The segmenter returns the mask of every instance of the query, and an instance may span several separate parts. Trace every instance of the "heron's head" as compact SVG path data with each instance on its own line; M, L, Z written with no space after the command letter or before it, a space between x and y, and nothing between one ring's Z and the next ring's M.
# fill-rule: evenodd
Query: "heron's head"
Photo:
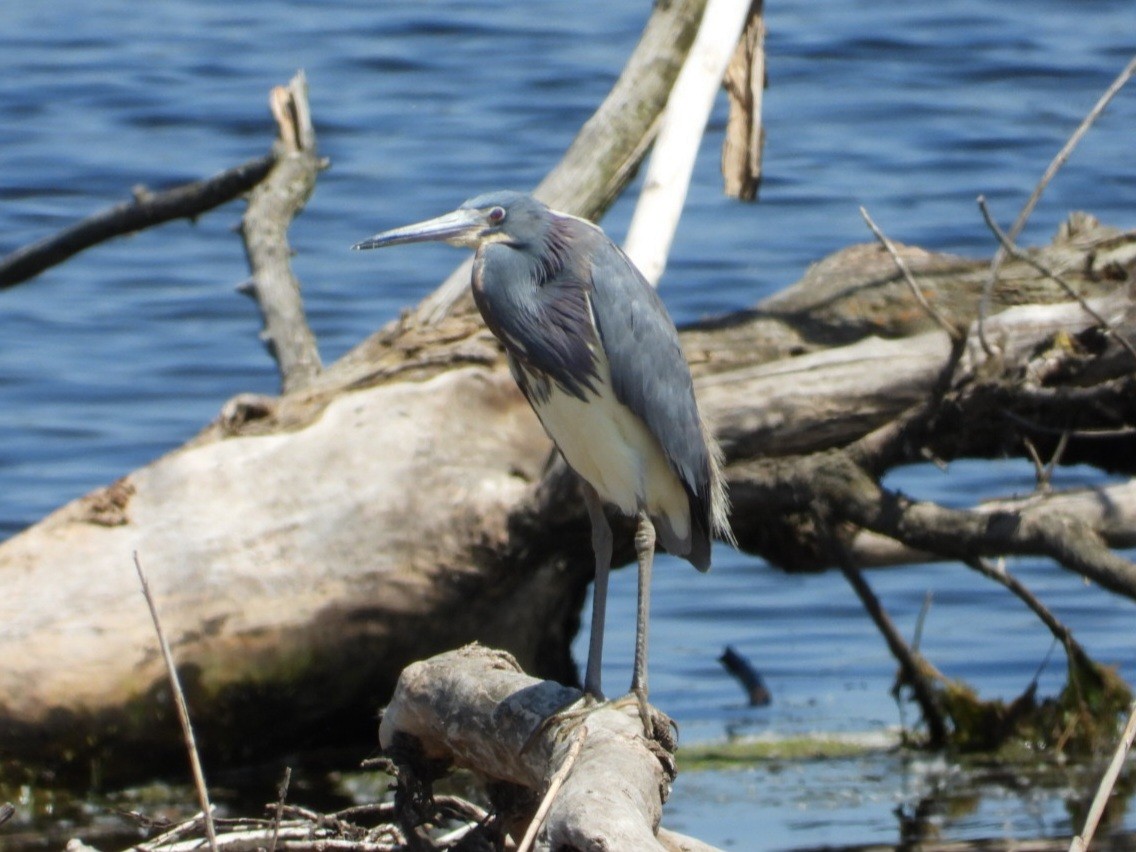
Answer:
M505 242L520 248L540 243L549 225L549 210L544 204L523 193L512 191L497 191L472 197L454 211L432 219L379 233L355 245L354 249L370 249L405 243L440 241L456 246L474 248L488 242Z

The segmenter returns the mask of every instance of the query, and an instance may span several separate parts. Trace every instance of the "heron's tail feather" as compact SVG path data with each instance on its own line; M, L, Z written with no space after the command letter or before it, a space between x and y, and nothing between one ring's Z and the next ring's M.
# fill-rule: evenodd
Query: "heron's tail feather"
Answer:
M709 461L710 534L736 548L737 542L729 522L730 508L729 498L723 473L724 455L713 433L711 426L703 415L701 419L702 434L708 451Z

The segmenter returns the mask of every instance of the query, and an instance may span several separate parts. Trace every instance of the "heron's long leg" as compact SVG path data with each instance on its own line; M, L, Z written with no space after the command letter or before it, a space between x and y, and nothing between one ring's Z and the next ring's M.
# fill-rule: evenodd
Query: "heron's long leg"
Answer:
M595 559L595 575L593 595L593 608L588 657L584 686L585 694L604 701L601 685L601 671L609 571L610 571L613 538L611 529L604 513L602 502L594 488L588 482L583 482L583 492L591 526L592 543Z
M631 689L644 705L647 697L647 660L648 630L651 576L656 537L655 527L645 511L640 511L638 518L638 525L635 537L635 545L638 563L638 593L635 656Z

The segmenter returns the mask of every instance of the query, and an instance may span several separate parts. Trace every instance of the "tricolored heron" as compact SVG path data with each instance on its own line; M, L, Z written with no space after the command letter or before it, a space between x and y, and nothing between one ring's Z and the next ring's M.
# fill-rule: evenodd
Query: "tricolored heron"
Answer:
M503 344L512 375L569 466L579 475L592 530L595 570L592 623L584 693L602 701L601 666L607 589L613 537L603 509L608 504L638 521L635 542L639 572L637 626L632 691L645 709L649 591L656 535L664 548L705 572L710 567L711 539L716 535L728 536L726 500L717 447L698 413L691 375L673 323L657 294L623 252L589 221L554 211L521 192L502 191L475 196L452 212L430 220L383 232L353 246L361 250L429 240L476 249L472 278L474 299L489 328Z

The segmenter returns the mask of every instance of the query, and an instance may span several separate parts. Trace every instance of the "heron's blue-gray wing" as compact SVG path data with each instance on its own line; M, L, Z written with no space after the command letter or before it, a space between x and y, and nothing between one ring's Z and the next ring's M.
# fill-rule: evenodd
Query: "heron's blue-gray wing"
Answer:
M473 274L473 294L477 305L491 331L502 341L509 355L513 374L526 397L535 404L548 397L548 382L553 382L568 394L584 400L586 391L593 391L598 375L594 348L598 343L588 304L588 283L580 278L575 269L559 264L551 271L539 256L518 251L504 245L489 245L477 254Z
M687 558L703 571L709 567L711 500L710 461L696 404L691 376L673 323L656 291L650 286L625 254L597 230L595 234L597 245L592 256L593 311L602 348L609 362L615 397L640 418L656 438L691 499L692 549Z

